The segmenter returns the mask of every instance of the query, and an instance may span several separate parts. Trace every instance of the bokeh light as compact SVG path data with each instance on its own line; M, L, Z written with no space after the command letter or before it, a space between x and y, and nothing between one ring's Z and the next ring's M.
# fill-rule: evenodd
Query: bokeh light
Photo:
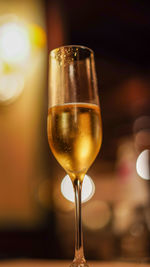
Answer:
M41 48L45 46L46 44L47 39L45 30L43 28L36 24L31 24L28 26L29 38L33 49L33 45L34 47L35 48Z
M150 150L146 149L145 150L141 152L137 159L136 165L136 169L139 176L144 179L147 180L149 180L150 179L150 175L149 160Z
M84 226L91 230L98 230L106 226L110 220L111 216L111 211L109 206L106 202L102 201L94 200L87 205L83 207L82 218L82 219Z
M27 79L30 72L31 58L33 63L33 56L35 59L40 48L46 47L46 34L43 28L37 24L29 23L25 23L21 20L17 16L12 14L10 16L9 14L4 16L0 16L0 104L7 104L11 103L20 95L24 88L25 82ZM30 58L30 64L28 63Z
M142 116L138 117L135 121L133 125L133 132L136 133L142 130L146 129L150 129L150 116Z
M24 76L19 73L14 72L10 73L4 74L0 76L0 102L4 103L8 102L7 103L15 99L22 91L24 87Z
M21 64L29 57L30 53L30 44L28 32L26 28L22 25L14 22L9 22L5 24L3 24L0 28L0 37L1 35L0 42L0 55L2 59L6 62L10 64Z
M94 183L91 178L87 175L86 174L83 181L82 190L82 195L81 193L82 202L85 202L92 198L93 195L95 191L95 187ZM73 202L75 201L74 194L73 186L70 178L67 174L63 179L61 185L61 191L64 197L70 201Z
M117 234L121 234L126 232L129 228L133 221L133 212L134 208L131 204L130 202L126 201L121 201L117 203L116 204L114 208L114 215L113 228L115 233Z
M136 149L142 151L140 150L144 150L144 148L146 148L150 147L150 131L146 130L142 130L140 131L135 135L135 139L134 140Z

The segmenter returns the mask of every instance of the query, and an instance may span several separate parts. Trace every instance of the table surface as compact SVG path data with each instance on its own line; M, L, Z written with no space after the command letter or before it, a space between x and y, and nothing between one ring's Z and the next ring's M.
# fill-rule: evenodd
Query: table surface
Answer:
M60 261L42 260L11 260L9 261L0 261L0 266L7 267L69 267L70 263L70 261ZM140 266L145 267L150 266L150 264L146 263L140 263L142 262L136 263L132 262L101 262L95 261L90 262L90 260L88 263L90 267L136 267Z

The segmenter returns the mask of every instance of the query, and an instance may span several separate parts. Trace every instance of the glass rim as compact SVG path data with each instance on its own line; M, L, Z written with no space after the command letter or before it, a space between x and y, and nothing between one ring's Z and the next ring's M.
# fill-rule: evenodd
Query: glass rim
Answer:
M57 47L53 49L49 52L49 57L54 57L52 55L56 50L66 48L81 48L86 50L90 52L92 56L93 54L94 56L94 51L90 48L86 46L82 45L63 45L59 47Z

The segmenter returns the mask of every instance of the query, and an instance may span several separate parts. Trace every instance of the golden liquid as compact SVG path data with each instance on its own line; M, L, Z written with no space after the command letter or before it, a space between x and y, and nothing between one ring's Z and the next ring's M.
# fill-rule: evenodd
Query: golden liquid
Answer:
M101 145L102 139L102 132L100 112L98 105L79 103L73 103L71 104L66 104L53 107L49 109L48 114L48 139L50 147L55 157L63 168L64 168L69 175L72 180L78 177L78 179L83 179L86 172L96 157L99 151Z

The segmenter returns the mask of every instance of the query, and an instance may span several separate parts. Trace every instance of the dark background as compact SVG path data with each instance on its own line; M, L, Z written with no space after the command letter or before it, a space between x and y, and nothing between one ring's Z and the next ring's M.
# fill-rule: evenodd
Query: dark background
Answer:
M111 211L112 216L109 222L99 230L92 231L85 227L85 250L89 259L104 260L108 260L116 258L132 259L149 257L150 240L149 225L149 216L146 217L149 211L149 181L146 181L144 185L147 189L148 198L146 203L134 205L132 212L134 218L131 224L127 222L125 230L118 232L114 230L115 207L120 201L113 202L114 196L112 192L106 192L106 197L102 196L99 188L104 184L98 185L100 180L95 174L102 174L102 180L108 181L108 188L113 188L115 191L115 185L111 181L116 181L116 176L122 178L133 175L129 167L130 155L128 159L128 149L132 148L134 134L133 127L135 120L142 116L150 117L150 40L149 36L150 32L150 2L145 0L141 1L114 1L110 0L92 1L79 0L73 1L42 1L45 14L45 20L48 45L47 49L48 53L52 49L61 45L74 44L82 45L92 48L95 54L95 57L100 99L103 124L103 142L100 154L98 156L92 168L89 172L94 179L95 175L96 192L96 199L104 199ZM47 101L47 86L46 84L43 100L43 111L39 129L43 128L40 140L44 157L44 164L41 168L50 177L51 185L48 195L48 199L51 203L50 209L40 206L44 219L39 224L34 227L14 227L0 230L0 255L1 259L25 257L36 258L73 259L74 243L74 223L73 211L66 213L56 206L53 193L57 185L55 183L55 175L63 177L64 173L56 162L49 150L47 142L46 131ZM118 167L122 159L117 149L124 139L126 145L124 151L126 161L124 167ZM136 156L144 149L149 149L149 143L136 147L135 152ZM127 206L122 206L122 211L127 210ZM127 213L127 217L130 217L130 213ZM112 196L107 200L109 194ZM125 198L128 199L128 193ZM119 191L115 192L119 195ZM48 59L46 63L48 66Z

